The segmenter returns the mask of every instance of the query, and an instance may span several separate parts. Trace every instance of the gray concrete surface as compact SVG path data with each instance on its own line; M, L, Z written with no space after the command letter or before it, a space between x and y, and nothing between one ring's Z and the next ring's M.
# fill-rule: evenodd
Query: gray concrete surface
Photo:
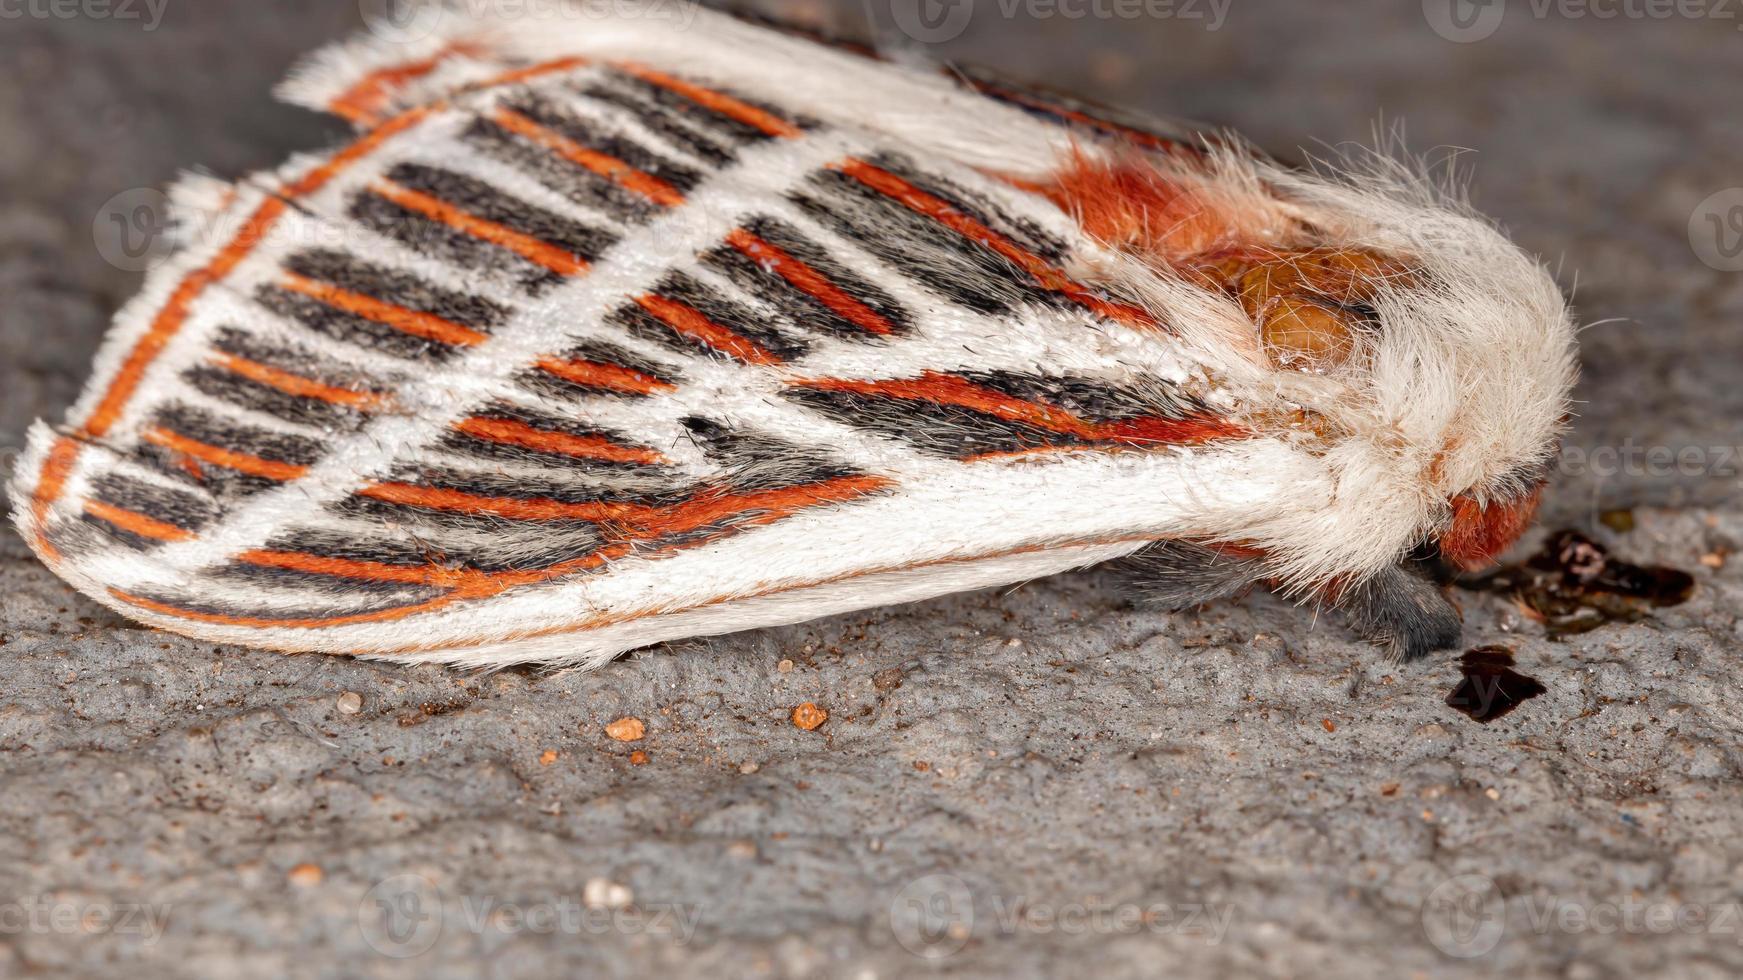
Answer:
M1407 121L1413 146L1473 148L1478 202L1560 267L1587 321L1580 414L1547 523L1591 529L1625 556L1688 568L1700 581L1694 601L1648 620L1553 642L1498 596L1464 595L1470 643L1504 642L1547 693L1482 726L1443 703L1459 677L1452 656L1406 670L1387 666L1333 623L1264 598L1179 616L1131 609L1106 571L648 652L589 675L512 671L484 676L227 650L137 629L67 591L8 532L0 549L0 975L749 977L1345 975L1722 976L1743 968L1743 642L1736 613L1743 520L1735 446L1743 445L1743 275L1703 263L1688 233L1709 194L1743 184L1742 11L1733 5L1510 4L1492 37L1458 44L1433 30L1439 2L1312 4L1234 0L1218 30L1177 2L1125 20L1122 6L981 0L964 34L933 50L1069 89L1236 127L1274 149L1366 138L1377 115ZM267 90L295 55L356 24L356 3L168 1L155 31L92 0L55 8L0 5L0 447L14 451L30 418L62 413L110 316L139 280L100 258L92 226L113 194L162 184L187 165L231 176L338 137L328 122L271 103ZM768 8L854 24L866 8L790 2ZM646 721L642 742L614 742L602 726L626 714ZM831 715L812 733L787 720L807 700ZM1617 534L1596 516L1633 507L1634 530Z

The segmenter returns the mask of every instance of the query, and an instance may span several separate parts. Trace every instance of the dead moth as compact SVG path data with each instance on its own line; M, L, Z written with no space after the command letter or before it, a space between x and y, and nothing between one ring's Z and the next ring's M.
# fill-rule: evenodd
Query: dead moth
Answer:
M1121 557L1143 555L1169 602L1200 602L1264 583L1291 597L1343 607L1355 628L1408 657L1457 641L1457 614L1404 560L1426 542L1458 562L1480 563L1514 540L1529 518L1574 376L1573 331L1562 297L1544 270L1486 223L1399 166L1335 176L1282 167L1225 139L1141 131L987 82L902 68L700 10L679 24L617 4L583 19L476 20L455 8L434 35L401 45L364 39L318 54L282 91L355 122L356 142L229 186L191 180L172 195L191 236L120 315L65 426L36 425L13 489L16 525L47 565L82 591L138 621L215 641L416 661L596 665L627 649L1023 580Z

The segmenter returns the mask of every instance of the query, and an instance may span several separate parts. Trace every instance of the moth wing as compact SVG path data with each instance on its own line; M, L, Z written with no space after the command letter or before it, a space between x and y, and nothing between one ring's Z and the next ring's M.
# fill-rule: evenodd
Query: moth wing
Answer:
M78 588L132 617L182 633L257 646L490 665L534 658L593 664L631 647L1025 579L1117 556L1194 527L1195 513L1265 493L1250 474L1266 455L1142 305L1072 274L1108 257L1053 204L981 169L1001 134L1006 173L1039 167L1070 140L1055 127L952 86L709 16L681 38L630 20L575 34L491 31L429 38L413 55L376 44L338 49L292 85L293 95L354 117L365 129L349 146L198 197L199 230L120 315L66 427L37 426L14 490L17 523L40 556ZM828 93L910 109L848 122Z

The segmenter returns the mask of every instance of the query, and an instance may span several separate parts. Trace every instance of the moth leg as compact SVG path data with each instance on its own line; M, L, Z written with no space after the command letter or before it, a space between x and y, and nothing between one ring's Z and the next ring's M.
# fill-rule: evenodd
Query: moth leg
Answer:
M1338 604L1353 630L1370 641L1388 648L1394 658L1406 662L1421 658L1430 652L1455 646L1461 638L1462 623L1458 612L1433 583L1399 565L1388 568L1342 596Z
M1263 575L1260 563L1253 559L1233 556L1196 544L1171 541L1162 541L1146 547L1126 560L1127 565L1140 577L1136 587L1140 598L1173 610L1183 609L1238 595L1256 583Z

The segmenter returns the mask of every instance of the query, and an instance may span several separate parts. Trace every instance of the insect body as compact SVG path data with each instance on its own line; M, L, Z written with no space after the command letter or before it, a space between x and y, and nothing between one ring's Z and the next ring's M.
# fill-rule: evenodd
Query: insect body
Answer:
M1169 601L1200 602L1260 583L1346 608L1356 628L1408 657L1457 640L1458 620L1442 596L1401 564L1424 541L1457 560L1480 563L1511 542L1527 522L1572 384L1573 328L1552 280L1490 226L1397 168L1340 178L1285 169L1224 140L1139 132L993 86L907 70L700 11L686 28L624 12L577 26L469 21L457 12L440 35L399 47L361 41L318 56L285 92L357 122L356 142L231 186L191 181L175 193L185 226L205 230L155 273L112 331L67 426L37 426L14 492L17 526L47 563L84 592L145 623L216 640L268 647L483 665L535 660L588 665L657 641L756 627L1004 583L1138 554Z

